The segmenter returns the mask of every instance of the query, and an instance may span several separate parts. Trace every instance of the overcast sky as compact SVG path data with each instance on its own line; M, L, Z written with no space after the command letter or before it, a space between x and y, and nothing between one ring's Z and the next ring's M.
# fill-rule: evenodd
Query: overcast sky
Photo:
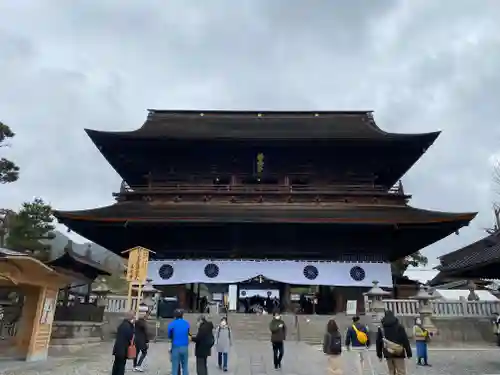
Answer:
M17 208L21 202L40 195L58 209L84 209L113 203L111 193L119 189L120 179L95 148L82 129L131 130L139 127L145 119L147 108L178 109L319 110L373 109L378 125L387 131L410 132L444 131L434 145L404 179L406 190L413 195L412 204L417 207L449 211L481 211L470 227L425 250L434 265L436 257L481 237L492 221L491 206L494 196L491 180L492 162L500 152L499 102L500 96L500 2L494 0L446 1L354 1L230 0L224 1L104 0L56 1L0 0L0 120L11 126L17 134L10 148L0 150L21 166L21 179L13 184L1 186L0 207Z

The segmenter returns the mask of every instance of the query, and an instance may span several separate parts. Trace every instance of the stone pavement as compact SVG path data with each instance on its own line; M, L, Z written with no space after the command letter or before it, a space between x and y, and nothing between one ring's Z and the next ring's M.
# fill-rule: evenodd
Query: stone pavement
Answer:
M287 342L285 348L285 356L282 370L275 371L272 364L272 355L270 344L266 342L248 341L236 342L230 355L230 362L228 375L267 375L271 374L292 375L316 375L329 374L326 370L326 358L317 347L309 346L303 343ZM44 363L29 363L0 362L0 375L93 375L110 374L112 362L110 343L104 343L98 347L91 348L84 352L62 354ZM413 361L408 361L408 375L469 375L500 374L500 362L499 349L488 349L467 349L431 350L430 356L433 367L429 368L417 368ZM170 375L170 364L168 352L169 345L165 343L151 343L150 354L145 364L146 370L145 374L158 375ZM356 357L354 353L345 352L342 356L345 375L356 375L355 363ZM370 355L374 368L374 374L380 375L387 374L385 364L378 361L373 350ZM216 359L213 355L209 360L209 375L222 374L216 366ZM194 358L190 358L190 375L196 375L194 367ZM366 368L365 375L373 375L370 370ZM127 368L131 371L131 362Z

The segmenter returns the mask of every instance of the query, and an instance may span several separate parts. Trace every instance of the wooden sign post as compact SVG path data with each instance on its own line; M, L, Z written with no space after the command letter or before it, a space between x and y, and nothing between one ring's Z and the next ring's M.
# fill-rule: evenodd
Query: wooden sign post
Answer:
M127 307L128 311L132 311L132 293L134 284L138 284L137 301L135 308L136 317L138 316L139 308L142 298L142 291L143 285L146 281L147 277L147 272L149 260L149 255L153 251L140 246L138 246L131 249L124 251L123 254L128 253L129 257L128 258L127 272L126 279L129 284L128 286Z

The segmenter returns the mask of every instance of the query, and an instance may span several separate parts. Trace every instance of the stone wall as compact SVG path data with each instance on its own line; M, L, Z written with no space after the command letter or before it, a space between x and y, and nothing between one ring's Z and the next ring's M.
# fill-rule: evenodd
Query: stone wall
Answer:
M103 327L105 324L97 322L75 321L54 321L52 327L51 346L64 345L77 345L86 343L99 342L104 338L103 331Z

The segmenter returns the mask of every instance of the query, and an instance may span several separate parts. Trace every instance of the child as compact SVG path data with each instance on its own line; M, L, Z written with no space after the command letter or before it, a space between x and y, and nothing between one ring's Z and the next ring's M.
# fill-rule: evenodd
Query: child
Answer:
M342 368L340 359L341 351L341 335L335 320L331 319L328 323L326 329L323 342L323 351L328 357L328 369L330 374L335 375L342 375Z
M413 334L416 341L417 359L417 365L424 366L430 366L428 363L428 359L427 344L430 338L430 334L427 330L423 328L421 318L415 318L415 324L413 328Z
M216 330L216 335L215 339L216 343L216 349L218 353L218 364L219 368L226 372L228 371L228 354L229 350L232 345L232 341L231 330L227 322L227 318L223 317L221 320L219 325Z

